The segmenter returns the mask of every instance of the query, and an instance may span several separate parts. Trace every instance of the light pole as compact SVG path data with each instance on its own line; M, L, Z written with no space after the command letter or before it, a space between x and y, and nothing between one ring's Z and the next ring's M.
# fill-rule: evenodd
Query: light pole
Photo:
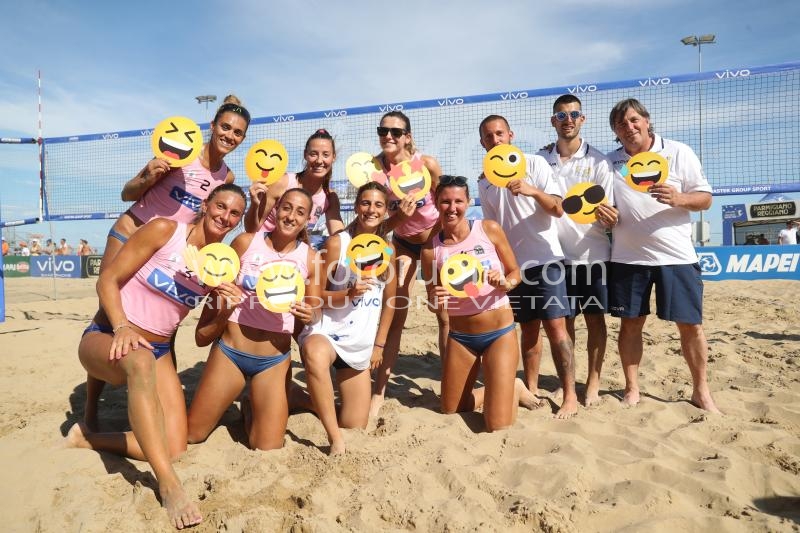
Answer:
M216 95L202 95L194 97L198 103L205 103L206 115L208 121L208 104L216 101L217 99Z
M698 47L698 73L702 73L702 45L706 44L715 44L715 34L706 34L698 37L694 35L688 36L681 39L682 44ZM698 157L701 163L703 162L703 136L702 105L702 82L698 79L698 112L699 134L699 146ZM700 244L702 247L705 243L703 232L704 228L704 211L700 210Z

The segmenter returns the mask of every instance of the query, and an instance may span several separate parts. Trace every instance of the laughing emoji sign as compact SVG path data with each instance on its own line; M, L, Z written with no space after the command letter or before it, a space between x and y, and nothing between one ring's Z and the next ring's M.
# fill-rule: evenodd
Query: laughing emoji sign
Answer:
M373 234L366 233L355 236L351 240L346 251L346 262L350 267L353 272L359 276L370 277L377 277L384 273L389 266L392 249L380 236Z
M267 264L261 272L255 287L255 291L259 301L264 308L275 313L282 313L289 312L293 303L301 301L305 294L305 282L300 271L294 263L287 261L276 261Z
M184 250L183 255L187 266L205 286L218 287L221 283L233 281L240 270L240 261L238 255L229 245L222 243L212 243L199 250L193 245L188 245Z
M626 164L621 168L620 172L630 187L639 192L647 192L649 187L655 185L663 183L667 180L669 172L669 165L666 159L659 154L654 152L642 152L631 157Z
M186 166L196 159L202 150L203 142L201 130L195 122L187 117L175 116L166 119L155 126L151 138L151 147L156 158L165 160L174 168Z
M451 256L445 261L440 270L440 280L443 287L447 290L449 294L458 298L477 297L483 284L484 272L483 267L475 256L464 253L459 253Z

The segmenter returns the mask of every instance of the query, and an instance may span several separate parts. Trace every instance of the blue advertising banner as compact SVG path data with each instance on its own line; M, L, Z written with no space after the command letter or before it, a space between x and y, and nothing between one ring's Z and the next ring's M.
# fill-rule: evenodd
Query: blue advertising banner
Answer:
M717 281L733 279L748 280L771 279L785 279L800 280L800 245L751 245L747 246L730 246L697 248L703 281Z
M30 275L33 277L44 277L77 278L81 277L81 256L31 256L30 266L31 270Z
M4 291L4 287L5 277L3 271L3 257L0 253L0 323L5 322L5 308Z

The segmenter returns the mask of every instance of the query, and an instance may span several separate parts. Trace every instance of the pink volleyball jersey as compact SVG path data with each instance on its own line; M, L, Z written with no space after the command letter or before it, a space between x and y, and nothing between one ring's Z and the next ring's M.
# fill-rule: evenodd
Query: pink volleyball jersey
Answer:
M201 206L202 201L206 199L214 189L224 184L228 174L228 168L223 161L220 168L216 173L204 168L199 157L184 167L172 169L150 188L144 194L129 210L136 218L145 223L156 217L162 217L185 223L191 223Z
M253 238L250 244L240 260L241 267L236 282L243 290L246 299L231 313L229 321L271 332L286 333L292 334L294 327L294 315L288 312L284 313L275 313L264 308L259 301L256 292L256 285L263 270L271 262L289 262L294 263L304 280L308 280L308 269L307 265L309 246L299 240L295 249L286 254L280 254L266 244L263 233L259 232Z
M400 237L406 237L416 235L434 226L438 219L439 215L433 200L433 196L430 190L424 197L417 202L415 212L405 222L394 228L394 233ZM386 169L384 167L385 183L390 192L389 203L389 211L393 214L398 210L400 199L389 187L389 177L386 173ZM417 152L412 157L412 161L422 159L423 154Z
M441 270L442 266L450 256L460 253L464 253L475 256L483 269L483 276L479 279L468 282L464 287L465 292L473 295L463 298L450 296L447 307L448 314L454 316L474 315L489 310L495 309L507 304L509 300L504 290L494 287L486 282L487 271L493 269L504 273L504 268L497 254L496 249L483 230L481 220L475 220L471 228L470 233L466 239L460 243L449 245L442 244L440 233L435 236L433 242L437 272ZM468 278L471 272L474 276L475 271L464 272L464 276Z
M316 227L317 223L321 216L325 214L329 206L329 201L327 195L321 187L316 193L312 195L312 211L309 217L307 225L309 230L320 229ZM277 206L275 205L268 215L260 230L268 232L273 232L276 226ZM288 179L287 190L295 188L301 187L296 173L287 173Z
M186 231L187 225L179 222L172 236L120 289L122 306L128 320L139 327L155 334L167 337L173 334L181 321L189 311L201 303L210 289L198 281L195 275L187 269L183 255L187 237Z

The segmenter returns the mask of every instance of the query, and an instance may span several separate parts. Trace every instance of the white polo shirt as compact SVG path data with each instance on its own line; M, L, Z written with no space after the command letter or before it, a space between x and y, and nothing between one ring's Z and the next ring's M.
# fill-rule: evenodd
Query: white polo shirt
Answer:
M568 160L562 162L555 145L549 150L542 150L537 153L547 161L554 173L555 180L560 190L560 196L565 199L567 191L578 183L589 182L600 185L605 190L609 206L614 204L613 189L614 173L609 159L582 139L580 147ZM609 261L611 254L611 244L604 227L598 222L587 224L577 223L566 214L554 220L558 236L567 264L584 264Z
M614 187L615 205L620 210L618 223L613 229L612 262L655 266L660 265L692 264L698 261L691 235L691 225L690 210L680 207L673 207L660 203L645 192L639 192L628 186L625 179L619 171L631 157L622 147L607 154L615 170ZM700 161L690 147L679 142L666 139L654 134L654 143L649 151L658 153L668 161L669 175L666 183L674 187L681 193L698 192L713 192L703 172Z
M793 244L797 244L797 228L793 227L794 228L788 228L782 229L779 233L778 239L778 243L782 245Z
M564 258L554 222L554 218L531 197L522 195L514 196L507 189L494 186L486 178L478 180L479 195L484 218L496 221L501 225L515 254L518 264L522 270ZM549 194L560 196L560 190L554 179L552 171L546 160L539 155L525 154L527 168L525 180L531 185Z

